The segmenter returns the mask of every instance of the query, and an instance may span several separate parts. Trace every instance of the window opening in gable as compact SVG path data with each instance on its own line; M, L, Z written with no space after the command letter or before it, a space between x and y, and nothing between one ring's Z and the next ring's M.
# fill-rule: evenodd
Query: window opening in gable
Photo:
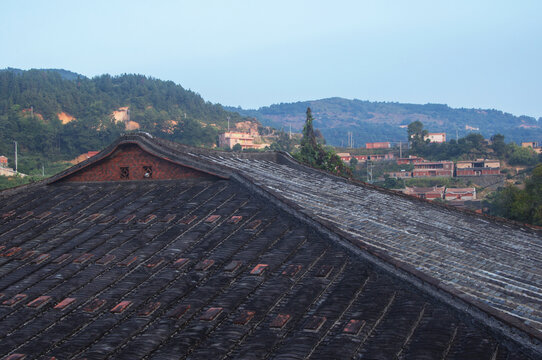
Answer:
M153 172L152 166L143 166L144 174L144 178L152 178Z
M120 167L120 178L123 179L128 179L129 177L129 167Z

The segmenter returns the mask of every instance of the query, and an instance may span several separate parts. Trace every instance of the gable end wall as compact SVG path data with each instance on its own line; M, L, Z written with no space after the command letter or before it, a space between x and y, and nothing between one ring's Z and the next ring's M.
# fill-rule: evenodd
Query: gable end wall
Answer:
M136 144L122 144L111 155L90 165L67 177L64 181L77 182L116 181L150 180L144 177L144 166L148 166L152 167L152 180L162 180L191 179L196 178L215 179L215 177L206 173L173 163L155 156L144 151ZM129 167L129 179L121 179L121 167Z

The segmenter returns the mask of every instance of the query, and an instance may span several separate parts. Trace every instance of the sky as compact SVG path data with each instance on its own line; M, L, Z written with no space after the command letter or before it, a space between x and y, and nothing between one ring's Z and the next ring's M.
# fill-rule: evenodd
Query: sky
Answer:
M256 108L273 104L336 97L365 100L416 103L442 103L453 107L492 108L518 115L542 117L542 1L463 0L445 1L438 0L310 1L199 0L195 1L114 1L61 1L3 0L0 4L0 68L63 68L91 77L107 73L112 75L135 73L173 81L200 94L207 101L246 108Z

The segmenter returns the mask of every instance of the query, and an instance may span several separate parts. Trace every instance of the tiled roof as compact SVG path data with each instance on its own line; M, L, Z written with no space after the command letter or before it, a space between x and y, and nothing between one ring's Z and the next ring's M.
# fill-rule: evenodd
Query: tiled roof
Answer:
M434 205L387 191L382 191L366 185L344 181L330 175L300 166L293 162L280 164L274 161L205 155L207 159L236 170L259 186L313 219L343 234L357 246L370 249L434 279L451 290L456 290L479 303L483 303L502 314L511 315L533 330L534 335L542 338L542 257L542 239L539 232L513 223L479 216L439 205Z
M45 183L0 193L0 294L0 356L23 353L30 358L160 358L349 358L434 358L465 359L536 358L538 338L528 331L535 321L523 322L503 315L504 309L488 301L504 297L534 319L540 309L536 269L523 269L523 263L536 260L537 233L507 225L346 181L300 166L279 153L237 156L193 149L142 136L132 136L118 140L136 142L158 156L221 175L222 179L83 183L63 182L66 172ZM517 270L524 278L507 273L509 261L503 254L518 260ZM475 315L478 307L498 322L482 321ZM510 243L495 244L488 239L497 233ZM473 240L480 227L489 234L478 243ZM527 239L536 245L532 254L522 249ZM466 303L465 309L447 300L446 295ZM522 342L523 333L532 338L531 346ZM532 293L517 290L530 282ZM418 286L412 278L423 280L429 287ZM501 326L502 322L515 328L516 334Z

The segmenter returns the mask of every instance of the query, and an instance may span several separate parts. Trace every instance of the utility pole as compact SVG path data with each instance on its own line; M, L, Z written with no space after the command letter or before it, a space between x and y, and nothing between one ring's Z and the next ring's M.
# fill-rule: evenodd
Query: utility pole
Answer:
M292 137L292 134L291 125L290 123L289 130L289 139L293 138Z
M15 170L16 174L18 170L18 165L17 148L17 141L14 141L15 149Z
M44 170L44 166L42 162L42 177L45 177Z
M402 141L400 141L399 148L400 154L400 158L402 158Z
M349 131L348 133L347 131L348 139L348 146L349 148L353 148L354 147L353 132Z
M228 133L230 130L230 116L227 116L228 124Z

